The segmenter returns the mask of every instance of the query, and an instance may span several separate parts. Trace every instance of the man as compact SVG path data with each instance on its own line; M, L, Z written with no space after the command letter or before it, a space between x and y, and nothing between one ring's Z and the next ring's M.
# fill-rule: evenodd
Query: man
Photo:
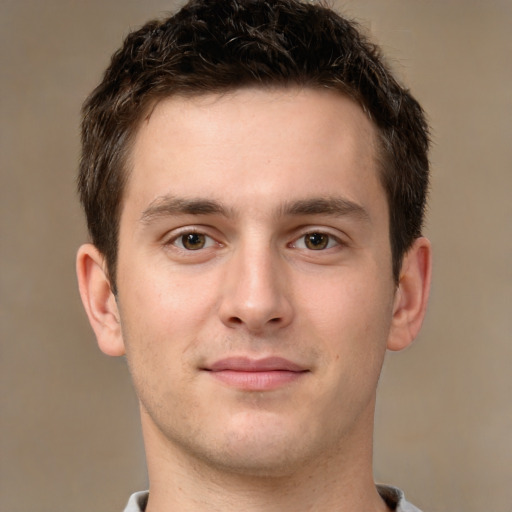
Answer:
M321 5L290 0L193 0L168 20L151 22L128 36L99 85L84 105L83 146L79 185L93 243L79 248L77 267L81 296L102 352L114 356L126 356L140 404L151 491L132 496L126 511L416 511L397 489L374 485L372 474L372 437L376 387L386 349L401 350L412 342L422 323L429 289L431 250L421 231L428 180L428 133L421 107L395 80L377 53L352 24Z

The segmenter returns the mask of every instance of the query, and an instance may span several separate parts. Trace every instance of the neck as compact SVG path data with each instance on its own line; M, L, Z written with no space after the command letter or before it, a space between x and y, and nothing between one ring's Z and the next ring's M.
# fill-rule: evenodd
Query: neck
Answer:
M220 468L185 451L179 446L168 441L143 412L143 425L147 456L150 485L150 496L146 512L169 510L180 512L207 512L219 511L226 512L243 510L247 512L303 512L317 510L324 512L346 512L356 510L376 512L389 512L374 485L371 466L372 452L373 407L364 413L371 417L364 419L367 429L357 428L325 457L296 462L293 469L279 470L271 474L237 472L232 469Z

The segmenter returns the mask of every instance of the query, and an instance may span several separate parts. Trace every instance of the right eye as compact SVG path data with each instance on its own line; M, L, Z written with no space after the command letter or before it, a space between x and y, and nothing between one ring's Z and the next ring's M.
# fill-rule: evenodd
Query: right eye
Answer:
M195 251L213 246L215 242L212 238L202 233L196 232L186 232L188 233L183 233L176 237L171 243L175 246L181 249L189 251Z

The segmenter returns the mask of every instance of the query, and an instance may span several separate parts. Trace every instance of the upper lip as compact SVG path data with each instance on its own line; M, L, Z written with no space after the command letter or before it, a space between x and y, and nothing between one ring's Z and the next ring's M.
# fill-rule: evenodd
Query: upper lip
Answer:
M230 370L230 371L251 372L279 371L302 372L307 371L307 368L282 357L267 357L258 359L247 357L228 357L216 361L205 369L216 372Z

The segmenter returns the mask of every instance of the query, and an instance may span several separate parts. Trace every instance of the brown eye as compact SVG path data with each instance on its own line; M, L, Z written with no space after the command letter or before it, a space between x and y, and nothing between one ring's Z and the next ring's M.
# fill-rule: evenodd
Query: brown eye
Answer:
M198 250L204 248L206 244L206 237L204 234L196 233L187 233L181 237L181 243L184 248L188 250Z
M309 233L304 236L304 242L306 247L311 250L322 250L326 248L329 244L329 235L322 233Z

